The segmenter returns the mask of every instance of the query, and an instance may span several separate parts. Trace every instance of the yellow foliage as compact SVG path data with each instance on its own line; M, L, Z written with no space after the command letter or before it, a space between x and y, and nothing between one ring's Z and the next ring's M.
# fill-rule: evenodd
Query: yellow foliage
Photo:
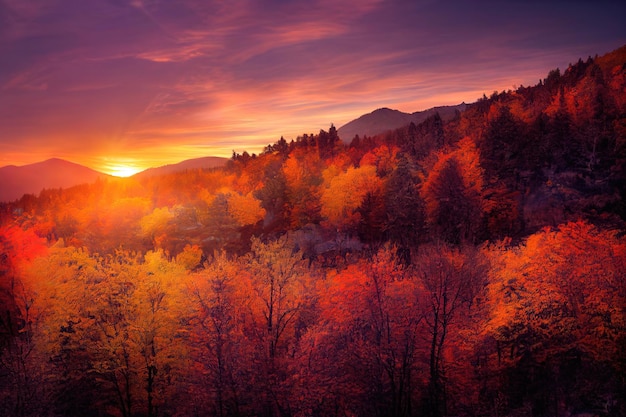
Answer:
M174 216L170 211L168 207L164 207L160 208L155 208L153 212L143 217L140 222L141 231L143 236L149 237L153 238L163 233L168 223Z
M328 219L331 224L336 225L349 224L355 221L351 217L362 203L368 192L375 192L379 190L382 185L382 181L376 174L376 167L372 165L368 165L358 168L349 168L346 172L338 174L331 179L327 188L323 190L321 198L322 207L321 212L322 216Z
M187 270L192 270L197 267L200 263L202 258L202 250L196 245L190 246L192 245L187 244L181 253L176 256L176 264L183 266Z
M266 211L261 205L261 201L257 199L250 193L246 195L232 194L228 197L228 209L229 213L239 225L243 226L257 223L265 217Z
M342 168L334 164L329 166L325 169L322 172L323 183L325 187L329 187L331 183L331 182L335 177L343 172Z

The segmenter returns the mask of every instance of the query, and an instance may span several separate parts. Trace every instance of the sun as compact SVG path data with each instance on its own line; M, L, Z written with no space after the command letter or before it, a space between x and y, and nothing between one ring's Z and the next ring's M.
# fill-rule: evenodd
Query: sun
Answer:
M141 171L141 168L135 166L119 164L120 165L111 165L108 169L109 174L118 177L129 177Z
M101 156L99 162L92 164L96 166L99 171L115 177L130 177L146 169L145 162L144 160L128 157L123 157Z

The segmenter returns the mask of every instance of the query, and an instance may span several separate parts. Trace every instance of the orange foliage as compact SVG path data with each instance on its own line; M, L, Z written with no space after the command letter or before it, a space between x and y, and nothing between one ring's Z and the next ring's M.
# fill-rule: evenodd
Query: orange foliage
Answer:
M372 165L376 167L378 176L383 177L393 171L396 165L397 155L399 150L396 146L382 145L365 154L362 158L359 164L361 166L368 165Z
M544 358L575 346L596 358L611 358L618 354L616 341L626 329L626 289L624 269L625 243L613 233L600 231L583 221L561 225L558 230L546 229L528 238L523 246L509 250L499 249L493 251L494 263L493 277L489 288L492 311L488 327L498 340L511 345L516 358L525 353L517 339L524 336L513 331L520 324L530 332L535 340L532 346L527 347L533 354Z
M447 152L442 152L437 155L437 159L422 187L421 192L425 205L427 220L444 238L454 242L463 241L472 241L476 238L483 214L489 208L488 203L484 196L484 186L483 171L479 163L479 153L472 139L467 137L459 141L457 149Z
M304 150L298 149L291 153L289 157L284 163L282 169L286 181L288 202L288 210L292 227L297 228L307 224L317 222L319 218L320 202L319 203L320 193L319 186L322 181L321 176L321 164L319 155L312 153L306 153Z
M255 224L263 219L266 214L266 210L261 207L261 202L250 193L246 195L234 194L228 195L228 209L229 213L240 226Z

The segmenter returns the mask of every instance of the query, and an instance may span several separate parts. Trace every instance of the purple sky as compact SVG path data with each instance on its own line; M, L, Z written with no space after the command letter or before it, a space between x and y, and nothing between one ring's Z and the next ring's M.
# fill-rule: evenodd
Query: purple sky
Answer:
M334 123L337 127L378 107L388 107L411 112L436 106L472 102L486 93L537 83L549 70L616 49L626 43L626 3L618 1L564 1L514 0L505 1L335 0L234 0L228 1L184 0L0 0L0 165L32 163L52 157L60 157L109 172L119 165L146 167L207 155L230 156L232 150L256 152L283 136L289 140L303 133L314 133Z

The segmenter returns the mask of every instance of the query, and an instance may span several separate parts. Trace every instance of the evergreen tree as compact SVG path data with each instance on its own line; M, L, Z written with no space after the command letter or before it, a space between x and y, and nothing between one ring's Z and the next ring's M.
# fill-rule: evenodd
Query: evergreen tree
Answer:
M385 195L385 204L387 211L387 217L385 229L388 239L398 247L399 258L406 264L410 264L410 255L411 249L417 246L424 228L424 211L423 202L419 195L418 188L419 182L417 177L412 174L409 162L402 153L398 159L397 168L390 174Z

